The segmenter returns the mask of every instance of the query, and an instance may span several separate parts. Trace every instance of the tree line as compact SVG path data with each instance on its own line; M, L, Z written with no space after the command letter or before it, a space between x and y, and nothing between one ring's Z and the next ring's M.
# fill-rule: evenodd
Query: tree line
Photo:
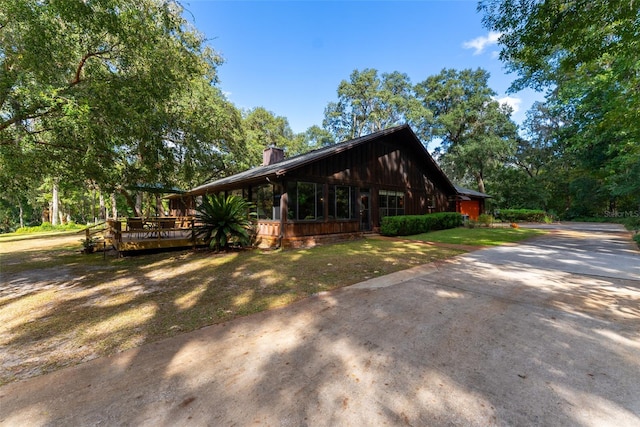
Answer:
M520 128L511 120L511 108L496 101L487 71L446 69L415 84L402 71L380 72L374 69L356 70L337 87L337 100L326 105L323 123L296 135L285 118L260 107L241 111L223 96L216 74L222 58L211 48L202 34L184 19L182 6L176 1L146 0L121 0L42 2L35 0L0 0L0 228L4 231L46 219L54 223L70 218L80 223L109 216L163 214L161 191L190 187L262 164L262 150L271 144L282 148L290 156L408 122L425 144L436 144L435 158L455 182L491 194L494 208L541 208L568 218L600 215L605 210L633 210L640 204L640 168L638 88L638 5L627 2L581 2L522 0L519 8L509 7L513 0L481 1L478 6L486 28L500 32L501 58L518 77L511 89L530 87L546 92L546 102L534 105Z

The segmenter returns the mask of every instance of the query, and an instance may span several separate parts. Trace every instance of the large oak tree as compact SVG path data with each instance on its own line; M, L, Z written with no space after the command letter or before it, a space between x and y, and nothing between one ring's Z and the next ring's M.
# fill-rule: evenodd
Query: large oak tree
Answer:
M0 0L0 160L1 176L12 177L28 174L41 180L48 176L61 180L90 181L107 191L118 190L126 194L129 188L146 183L160 183L164 185L190 185L202 178L206 169L225 169L226 154L238 149L240 114L213 86L220 59L207 45L202 35L183 18L181 4L170 0Z
M500 32L501 57L509 69L520 77L513 84L514 91L526 86L547 91L549 106L565 119L564 141L568 149L582 161L582 167L593 170L595 179L602 180L612 197L635 197L640 205L640 101L640 61L640 2L624 0L480 0L478 8L484 15L483 22L490 29Z

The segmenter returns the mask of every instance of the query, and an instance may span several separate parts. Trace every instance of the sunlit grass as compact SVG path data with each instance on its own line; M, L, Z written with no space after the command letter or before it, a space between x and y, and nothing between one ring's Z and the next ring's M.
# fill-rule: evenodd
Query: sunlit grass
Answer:
M66 244L58 245L51 241L46 250L30 249L2 254L2 281L0 285L0 341L4 349L0 356L0 384L22 379L84 360L121 351L149 342L265 310L282 307L314 294L357 283L364 280L459 254L461 251L414 243L373 239L352 241L300 250L248 251L220 254L203 251L172 252L124 258L99 254L87 256Z
M474 246L496 246L508 243L514 243L532 237L544 234L547 231L537 229L513 228L454 228L456 229L443 230L406 237L409 239L433 242Z

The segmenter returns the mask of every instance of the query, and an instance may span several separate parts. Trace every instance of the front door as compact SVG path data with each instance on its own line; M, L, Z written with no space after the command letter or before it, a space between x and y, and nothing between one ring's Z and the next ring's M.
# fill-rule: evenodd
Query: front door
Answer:
M360 189L360 231L371 231L371 219L370 208L371 210L370 201L370 193L369 189Z

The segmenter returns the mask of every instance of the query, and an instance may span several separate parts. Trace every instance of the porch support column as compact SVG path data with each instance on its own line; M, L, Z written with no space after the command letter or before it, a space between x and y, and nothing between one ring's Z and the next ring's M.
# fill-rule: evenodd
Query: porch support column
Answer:
M282 192L280 202L280 235L282 238L286 238L286 228L288 213L288 201L287 182L282 180Z

